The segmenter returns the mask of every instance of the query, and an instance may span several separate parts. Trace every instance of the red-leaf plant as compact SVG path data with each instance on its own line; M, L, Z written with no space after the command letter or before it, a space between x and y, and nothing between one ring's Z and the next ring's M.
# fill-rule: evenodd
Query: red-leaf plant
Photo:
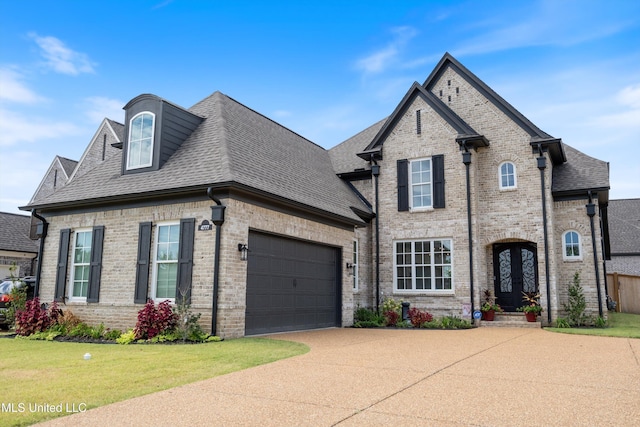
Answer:
M26 301L24 310L17 310L15 315L16 333L22 336L28 336L38 332L42 332L57 322L60 312L55 301L52 303L48 310L41 305L38 297L36 297L31 300Z
M408 312L409 319L412 325L417 328L421 327L422 324L430 322L433 320L433 316L429 313L425 311L422 311L417 308L410 308Z
M389 311L384 312L385 322L387 326L396 326L398 322L400 316L397 312L393 310L389 310Z
M156 308L153 301L149 300L143 309L138 312L137 323L135 329L135 339L149 339L174 329L177 323L177 315L172 310L169 301L161 301Z

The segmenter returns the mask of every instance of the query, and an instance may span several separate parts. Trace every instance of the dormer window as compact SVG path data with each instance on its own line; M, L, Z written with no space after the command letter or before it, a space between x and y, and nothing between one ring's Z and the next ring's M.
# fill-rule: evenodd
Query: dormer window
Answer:
M148 112L143 112L136 115L131 119L129 129L129 138L127 158L127 170L148 167L152 166L153 158L153 148L155 121L155 114Z

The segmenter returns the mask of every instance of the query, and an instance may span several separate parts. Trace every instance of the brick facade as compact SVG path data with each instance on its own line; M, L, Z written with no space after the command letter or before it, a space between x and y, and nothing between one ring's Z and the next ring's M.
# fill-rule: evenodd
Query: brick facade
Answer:
M85 322L95 325L103 322L106 327L124 330L135 326L137 312L142 308L142 304L134 304L134 296L139 222L150 221L155 225L165 221L174 221L183 218L196 218L196 225L206 219L210 220L212 201L207 201L64 215L49 218L50 226L45 246L40 295L44 302L53 301L60 230L67 228L74 230L90 228L101 225L105 227L99 303L67 302L65 306ZM247 263L240 261L236 244L248 242L249 230L262 231L325 244L340 248L343 255L343 265L352 258L353 231L344 228L332 226L233 199L229 198L221 200L227 206L221 234L220 279L219 289L217 334L227 338L243 336L246 304ZM201 313L201 325L206 332L211 328L211 318L215 241L215 229L210 231L196 231L194 241L191 308L196 313ZM354 305L352 287L352 278L347 270L343 268L342 287L342 322L344 326L352 324Z

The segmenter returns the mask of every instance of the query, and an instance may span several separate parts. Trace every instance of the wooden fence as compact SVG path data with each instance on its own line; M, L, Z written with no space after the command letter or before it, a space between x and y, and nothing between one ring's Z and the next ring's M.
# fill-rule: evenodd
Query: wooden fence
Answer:
M634 276L614 273L607 275L607 280L609 296L615 301L617 302L616 312L630 313L635 314L640 314L640 276Z

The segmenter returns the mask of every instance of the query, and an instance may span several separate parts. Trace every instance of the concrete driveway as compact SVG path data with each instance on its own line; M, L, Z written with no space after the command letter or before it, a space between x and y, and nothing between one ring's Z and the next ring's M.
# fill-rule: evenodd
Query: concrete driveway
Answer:
M211 426L380 426L384 425L475 426L640 426L640 340L557 334L535 329L480 328L460 331L417 330L333 329L277 335L272 338L303 342L312 348L307 354L99 408L45 423L50 426Z

